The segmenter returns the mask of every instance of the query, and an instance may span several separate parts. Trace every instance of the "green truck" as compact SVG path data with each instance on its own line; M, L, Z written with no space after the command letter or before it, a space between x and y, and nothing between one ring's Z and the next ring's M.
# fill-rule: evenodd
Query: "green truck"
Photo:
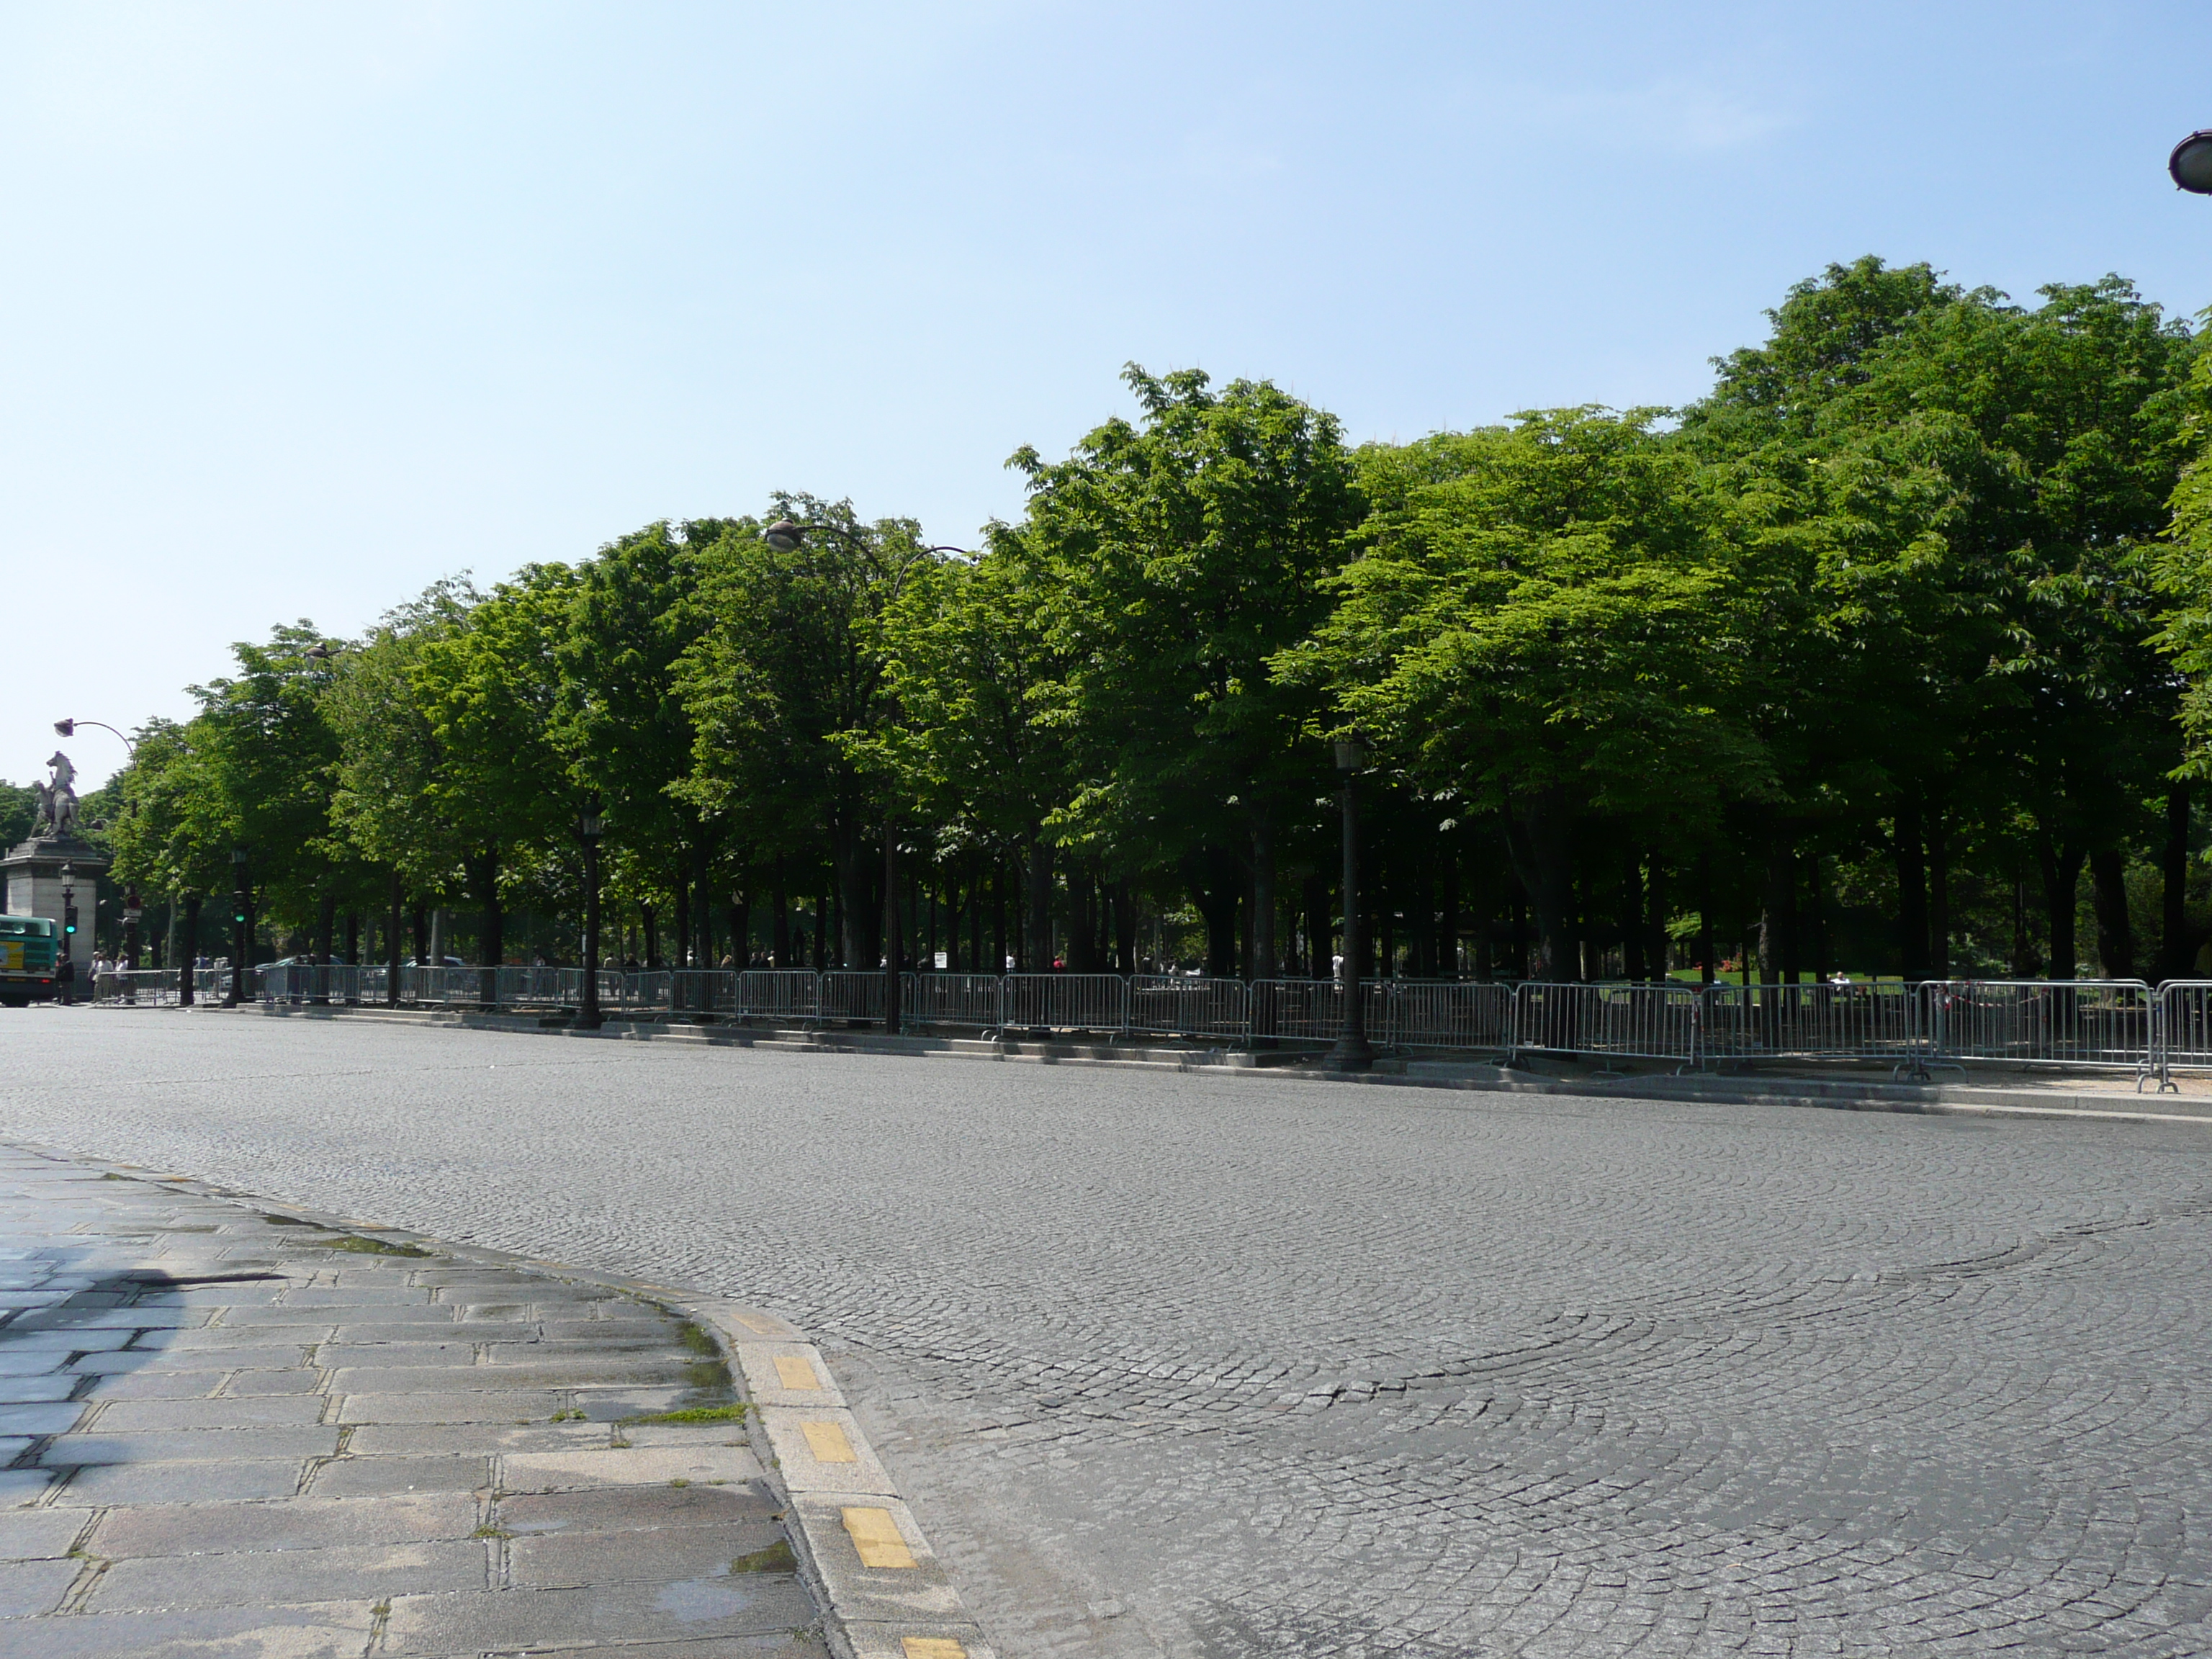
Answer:
M45 917L8 915L0 916L0 1006L22 1006L35 1000L52 1000L58 994L56 971L60 939L59 924Z

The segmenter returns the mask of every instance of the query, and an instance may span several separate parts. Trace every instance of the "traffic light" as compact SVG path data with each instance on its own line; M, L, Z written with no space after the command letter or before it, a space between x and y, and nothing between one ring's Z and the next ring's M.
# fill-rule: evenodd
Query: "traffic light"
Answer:
M234 925L241 927L245 925L247 919L245 902L242 896L234 898L231 920Z
M64 906L63 931L65 936L74 936L78 931L77 908L73 903Z

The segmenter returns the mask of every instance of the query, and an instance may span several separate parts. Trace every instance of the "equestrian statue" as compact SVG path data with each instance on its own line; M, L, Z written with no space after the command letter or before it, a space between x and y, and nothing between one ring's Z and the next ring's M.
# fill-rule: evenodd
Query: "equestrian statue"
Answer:
M76 835L78 799L72 787L75 771L68 757L58 750L47 763L53 775L51 783L34 782L33 786L38 799L38 820L33 834L56 840Z

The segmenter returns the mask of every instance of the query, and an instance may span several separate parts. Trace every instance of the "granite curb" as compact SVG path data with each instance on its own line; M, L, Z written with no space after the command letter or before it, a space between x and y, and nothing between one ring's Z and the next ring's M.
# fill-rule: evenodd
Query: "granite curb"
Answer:
M994 1650L944 1572L925 1535L850 1412L820 1351L787 1320L747 1304L653 1281L441 1238L201 1180L9 1136L6 1144L33 1156L441 1256L459 1263L590 1285L636 1297L711 1332L767 1443L760 1463L787 1514L800 1575L822 1613L822 1635L838 1659L997 1659Z
M908 1057L1166 1071L1311 1085L1407 1088L1448 1092L1656 1100L1678 1103L1751 1104L1917 1115L2212 1126L2212 1099L2202 1111L2162 1111L2132 1103L2143 1097L2096 1091L2071 1093L1972 1084L1907 1084L1772 1075L1642 1073L1556 1077L1500 1066L1412 1061L1407 1070L1346 1074L1261 1062L1255 1056L1224 1049L1109 1051L1108 1046L885 1036L873 1033L623 1022L590 1033L521 1017L411 1011L349 1011L261 1006L264 1017L388 1021L598 1040L656 1042L823 1054L903 1054Z

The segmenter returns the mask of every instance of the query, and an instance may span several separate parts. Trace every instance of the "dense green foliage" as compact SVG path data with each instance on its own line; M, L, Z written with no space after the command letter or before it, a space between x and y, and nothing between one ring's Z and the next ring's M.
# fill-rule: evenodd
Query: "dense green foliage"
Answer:
M873 965L880 959L886 836L901 852L908 938L957 965L1121 967L1170 957L1250 975L1326 971L1336 930L1334 737L1357 732L1368 748L1371 937L1390 971L1639 976L1747 953L1770 976L1838 967L1919 975L2189 972L2207 935L2191 782L2212 771L2212 467L2198 467L2212 380L2192 334L2118 280L2045 289L2033 307L1867 258L1793 288L1763 343L1719 360L1712 393L1684 410L1559 409L1407 443L1347 447L1333 417L1268 384L1128 371L1139 414L1099 426L1058 462L1023 450L1029 507L972 554L931 548L911 520L860 523L843 503L780 495L759 516L650 525L574 565L535 565L485 594L444 583L326 657L305 623L238 648L239 674L202 688L194 720L147 726L115 834L122 872L161 893L222 891L243 847L267 915L330 938L331 911L465 905L483 960L510 955L509 909L538 948L573 956L580 811L603 813L617 923L647 957ZM781 550L762 532L781 517L808 527Z

